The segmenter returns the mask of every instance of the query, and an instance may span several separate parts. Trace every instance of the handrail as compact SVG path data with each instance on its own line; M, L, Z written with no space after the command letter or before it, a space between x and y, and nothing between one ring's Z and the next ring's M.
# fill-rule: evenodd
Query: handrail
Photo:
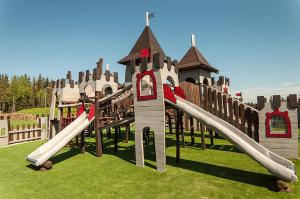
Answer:
M236 98L226 93L222 93L222 95L226 95L224 96L232 98L235 102L236 101L240 104L242 104L246 107L251 109L253 111L258 112L258 110L240 101ZM222 92L220 90L211 86L204 85L207 86L209 88L210 88L219 92Z

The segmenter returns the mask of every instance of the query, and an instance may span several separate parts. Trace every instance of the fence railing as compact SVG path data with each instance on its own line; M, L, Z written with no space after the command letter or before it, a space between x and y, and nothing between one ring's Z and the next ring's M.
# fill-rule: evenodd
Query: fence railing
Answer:
M180 83L180 87L184 90L187 100L199 106L218 117L228 122L234 126L239 129L257 142L259 138L258 131L259 126L258 111L254 108L225 93L224 93L217 89L203 84L199 85L187 82ZM189 117L186 115L184 119L185 127L186 131L190 129L189 122ZM199 128L199 122L197 122L195 126L197 131Z
M3 146L11 144L24 142L42 139L47 138L48 134L48 117L44 116L40 116L42 117L37 116L36 120L36 124L30 124L24 125L26 124L18 125L12 125L12 122L9 116L7 118L1 117L0 118L0 146Z

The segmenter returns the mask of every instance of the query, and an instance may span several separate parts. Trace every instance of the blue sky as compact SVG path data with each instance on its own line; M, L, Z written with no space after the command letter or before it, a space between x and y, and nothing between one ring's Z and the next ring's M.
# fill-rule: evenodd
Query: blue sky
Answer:
M66 0L54 0L50 1L36 0L0 0L0 73L36 75L40 73L55 79L65 77L66 71L71 69L76 79L79 71L93 68L100 56L104 58L104 63L110 63L112 71L118 71L120 80L124 81L124 66L117 64L118 60L127 55L145 26L145 11L155 11L155 18L151 19L150 26L167 55L180 60L190 46L190 34L195 33L198 48L211 64L220 70L219 75L225 75L231 79L231 88L232 92L242 91L246 101L255 101L257 95L263 95L297 93L300 91L300 37L300 0L191 0L180 1L164 0L101 1L93 0L82 1Z

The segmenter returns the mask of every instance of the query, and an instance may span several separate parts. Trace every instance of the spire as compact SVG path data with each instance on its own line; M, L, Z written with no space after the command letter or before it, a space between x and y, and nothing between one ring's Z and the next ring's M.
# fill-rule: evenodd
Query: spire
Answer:
M200 52L196 47L195 36L193 33L191 36L191 47L183 57L180 61L177 66L178 66L179 70L185 70L197 68L201 68L210 72L214 72L217 73L218 71L219 70L210 65L203 55Z
M150 56L156 53L160 53L163 57L167 57L166 56L164 52L156 38L151 30L149 26L146 26L138 39L128 55L119 61L118 63L126 65L127 62L133 59L136 59L140 57L140 53L142 49L148 49L150 52Z
M149 27L149 14L150 13L146 12L146 26Z
M191 36L191 43L192 47L195 47L196 46L195 42L196 44L195 39L195 35L193 33Z

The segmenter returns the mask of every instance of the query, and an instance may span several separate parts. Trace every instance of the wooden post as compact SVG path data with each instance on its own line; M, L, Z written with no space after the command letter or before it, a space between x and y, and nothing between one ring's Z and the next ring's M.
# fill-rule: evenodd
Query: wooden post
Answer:
M111 138L111 128L107 128L106 131L108 140L109 139Z
M85 153L85 135L83 130L80 135L81 135L81 140L80 138L81 143L80 148L80 153L83 154Z
M130 124L128 124L127 126L126 124L125 138L125 143L128 143L130 130Z
M195 142L194 139L194 120L191 116L190 119L190 131L191 139L191 143L193 146Z
M102 138L102 136L99 127L100 112L99 107L99 103L100 95L101 95L100 91L96 91L95 93L96 97L95 104L95 113L94 128L96 136L96 155L97 157L101 157L103 153Z
M119 128L117 127L115 127L115 133L114 146L114 152L117 152L118 150L118 138L119 136L118 135L119 131L118 133Z
M168 119L169 133L172 134L172 125L171 116L168 112L167 115Z
M213 137L214 139L213 135L213 132L210 128L209 130L210 140L210 146L212 147L214 144L214 142Z
M259 142L259 119L258 112L253 111L252 115L253 117L252 122L253 120L254 128L254 140L257 142Z
M180 133L181 131L182 145L184 149L185 147L184 135L185 131L184 133L183 122L183 113L184 112L180 111Z
M202 149L205 150L206 148L205 137L204 126L201 122L200 124L201 136L201 141Z
M228 104L226 95L223 95L223 106L224 110L223 119L228 122L228 118L227 111L228 113L227 109L227 106Z
M232 99L230 96L228 99L228 106L229 116L229 120L228 120L230 124L233 124L233 108Z
M240 104L239 107L239 113L241 120L240 130L244 133L245 133L245 111L244 104Z
M180 144L179 133L180 121L179 123L180 119L180 112L177 108L176 113L176 162L179 162L180 158Z
M238 102L236 101L235 100L233 104L234 112L234 119L235 117L234 122L234 126L239 129L239 111Z

